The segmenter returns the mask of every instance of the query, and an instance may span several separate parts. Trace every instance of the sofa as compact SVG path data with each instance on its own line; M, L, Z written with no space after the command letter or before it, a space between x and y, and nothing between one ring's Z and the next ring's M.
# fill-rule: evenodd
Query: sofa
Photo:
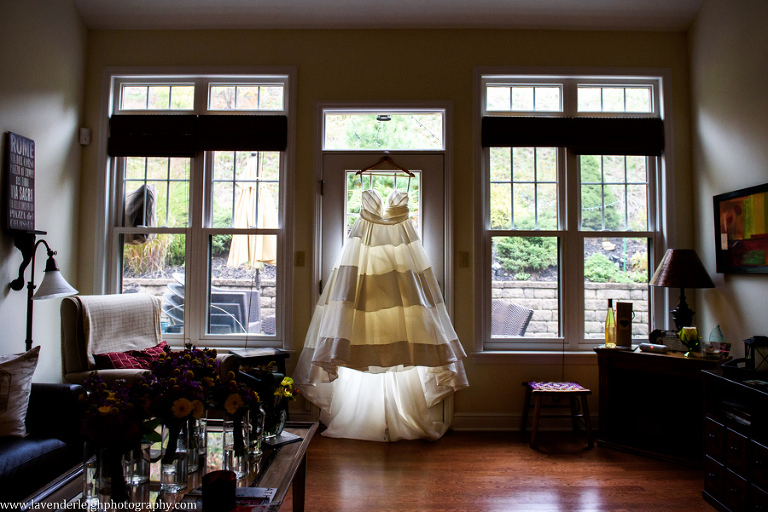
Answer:
M78 401L81 386L72 384L42 383L32 383L31 390L25 423L28 434L24 437L0 437L0 502L20 502L38 489L81 462L83 458L83 445L79 432L80 423Z

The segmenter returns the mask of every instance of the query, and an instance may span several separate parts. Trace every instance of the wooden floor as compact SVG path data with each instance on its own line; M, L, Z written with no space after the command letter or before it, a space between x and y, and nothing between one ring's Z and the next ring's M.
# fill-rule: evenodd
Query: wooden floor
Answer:
M531 450L518 433L449 433L438 441L402 441L394 443L380 443L326 438L317 434L309 447L307 463L306 511L579 511L665 511L690 512L715 510L702 500L703 474L700 470L600 447L587 451L585 438L562 432L542 432L538 437L539 450ZM290 497L281 510L291 511Z

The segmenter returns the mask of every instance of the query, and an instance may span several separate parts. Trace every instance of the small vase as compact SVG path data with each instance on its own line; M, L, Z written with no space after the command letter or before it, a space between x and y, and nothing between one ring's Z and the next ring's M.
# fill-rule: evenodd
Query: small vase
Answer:
M225 414L223 425L223 469L233 471L238 479L245 477L249 471L249 438L250 422L249 411L243 413L232 415Z
M137 485L148 481L150 474L150 453L151 443L147 442L142 442L126 453L123 458L123 464L126 480L129 485Z
M101 507L102 504L129 502L129 497L123 465L123 453L115 447L105 448L86 445L85 452L85 458L83 466L83 500L86 509L93 510Z
M264 433L265 419L266 413L262 405L260 403L257 408L253 408L250 413L251 422L249 455L254 458L259 457L263 454L261 446Z
M164 491L175 493L186 488L188 471L190 434L187 420L164 425L162 434L163 440L160 481L161 487Z
M266 413L264 429L264 439L266 439L280 435L284 430L287 419L287 411L284 407L278 406L278 407Z
M197 471L201 465L205 466L205 461L207 450L207 418L204 417L190 420L190 430L192 434L191 438L190 457L188 471L190 473Z
M92 453L92 449L86 443L83 467L83 496L82 501L86 510L96 510L99 506L99 483L98 472L99 464L96 455Z

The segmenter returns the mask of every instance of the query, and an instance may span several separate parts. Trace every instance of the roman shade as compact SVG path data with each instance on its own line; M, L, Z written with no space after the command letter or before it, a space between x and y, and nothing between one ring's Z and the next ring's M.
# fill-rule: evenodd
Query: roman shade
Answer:
M113 115L110 119L110 131L108 143L108 155L118 157L145 156L191 157L200 151L212 150L229 151L284 151L287 145L287 117L279 115L205 115L149 114L147 115Z
M578 154L635 155L660 156L664 148L664 135L663 120L656 118L595 118L579 117L575 118L555 117L523 117L485 116L482 121L482 143L483 147L543 146L566 147Z

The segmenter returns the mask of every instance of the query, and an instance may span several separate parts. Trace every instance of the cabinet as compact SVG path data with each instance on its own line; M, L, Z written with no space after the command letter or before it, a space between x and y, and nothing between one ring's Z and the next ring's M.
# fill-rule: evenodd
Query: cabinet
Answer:
M680 463L698 465L702 463L703 400L702 385L702 370L718 370L721 360L697 358L688 358L676 353L663 354L596 348L599 367L599 427L598 444Z
M704 402L705 406L703 440L705 476L703 498L718 510L734 512L768 512L768 394L751 387L708 371L704 371Z

